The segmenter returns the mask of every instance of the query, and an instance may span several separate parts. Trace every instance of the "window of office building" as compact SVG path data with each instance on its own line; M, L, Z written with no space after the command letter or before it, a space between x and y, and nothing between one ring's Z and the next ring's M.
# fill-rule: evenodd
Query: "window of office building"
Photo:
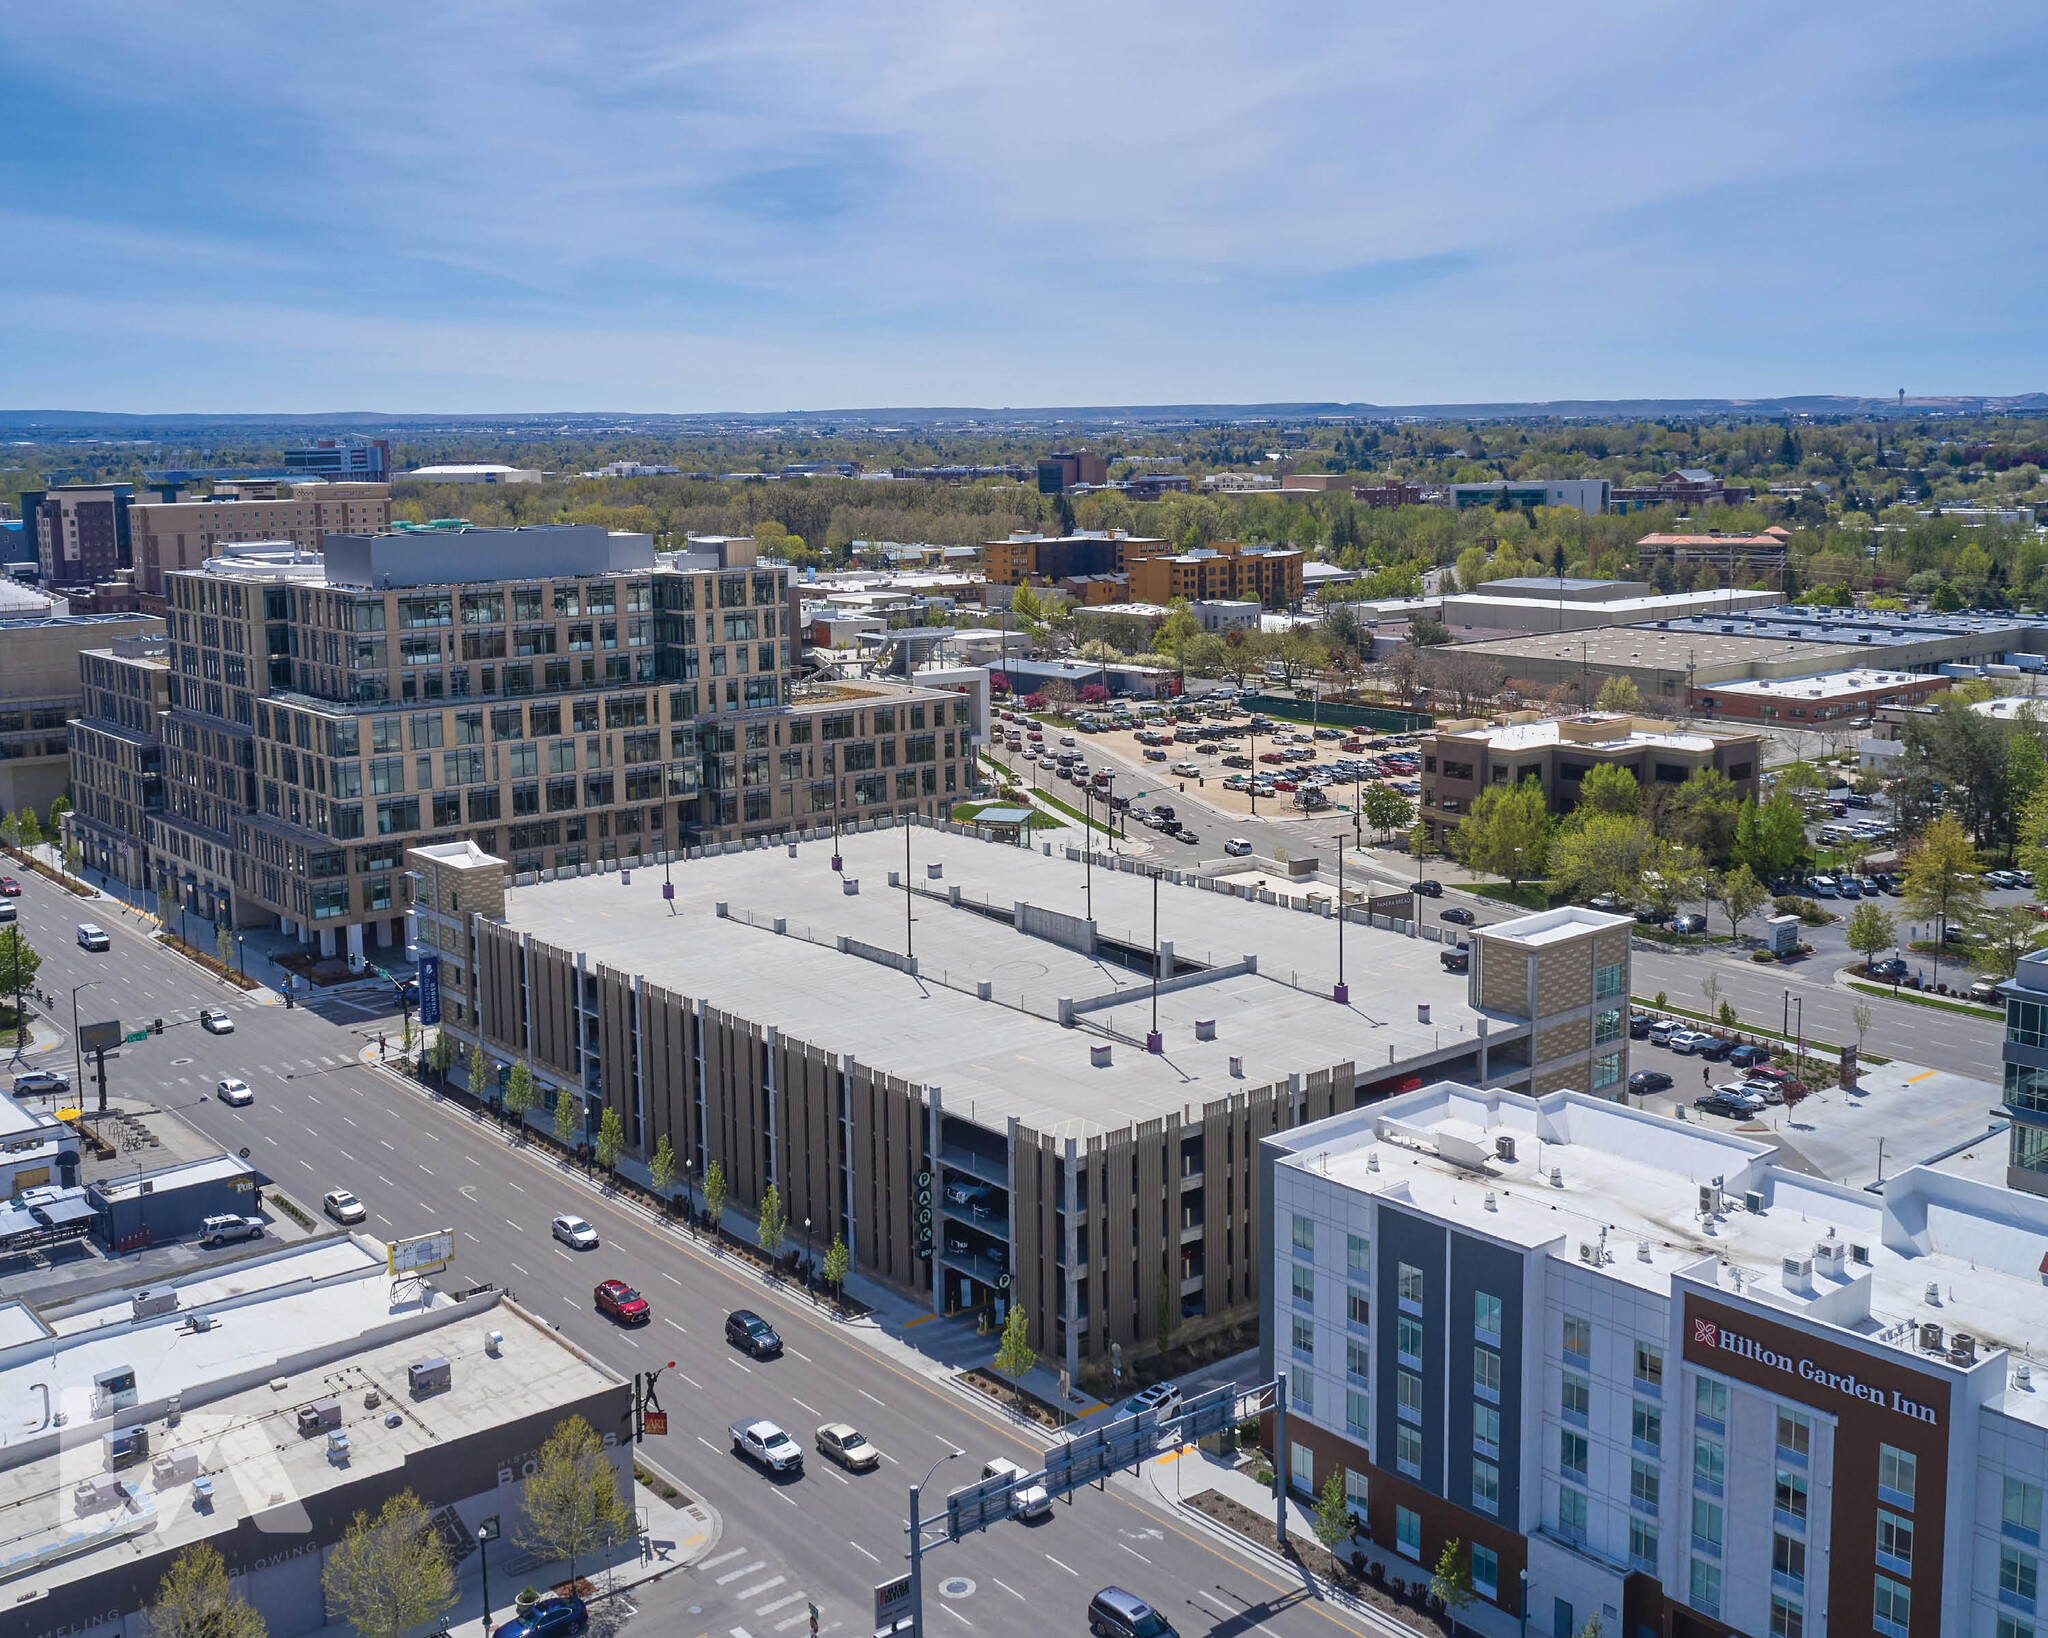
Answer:
M1406 1370L1397 1372L1397 1402L1399 1415L1410 1420L1419 1420L1422 1412L1422 1378L1415 1373Z
M1716 1440L1697 1439L1694 1444L1694 1462L1693 1475L1695 1486L1715 1495L1720 1494L1725 1481L1725 1446Z
M1567 1485L1559 1490L1558 1527L1561 1536L1568 1541L1579 1542L1585 1539L1587 1526L1588 1504L1586 1493Z
M1774 1510L1778 1522L1802 1529L1806 1527L1808 1516L1808 1484L1805 1474L1789 1468L1780 1467L1776 1471L1774 1495Z
M1571 1372L1565 1372L1562 1378L1561 1401L1560 1409L1566 1420L1584 1425L1588 1418L1590 1407L1590 1379Z
M1419 1560L1421 1551L1421 1525L1419 1512L1403 1507L1396 1507L1396 1541L1397 1551L1410 1558Z
M1912 1508L1916 1487L1917 1459L1912 1453L1881 1443L1879 1455L1879 1483L1880 1499L1908 1509Z
M1297 1315L1292 1318L1292 1344L1295 1354L1312 1357L1314 1346L1314 1324L1312 1319L1304 1316Z
M1364 1381L1369 1379L1370 1373L1369 1344L1347 1338L1346 1349L1346 1361L1347 1375L1357 1380Z
M1476 1346L1473 1350L1473 1374L1475 1391L1498 1402L1500 1393L1501 1369L1501 1359L1499 1354L1484 1346Z
M1424 1298L1424 1276L1422 1270L1412 1265L1401 1263L1397 1265L1397 1294L1400 1302L1419 1310Z
M1695 1496L1692 1503L1692 1535L1694 1551L1718 1554L1722 1546L1724 1526L1724 1510L1720 1504L1703 1497Z
M1801 1539L1776 1531L1773 1536L1773 1577L1797 1590L1803 1589L1806 1575L1806 1543Z
M1880 1507L1877 1516L1877 1532L1876 1549L1881 1566L1905 1574L1911 1573L1914 1541L1914 1524L1911 1519Z
M2000 1558L1999 1585L2002 1602L2017 1602L2026 1613L2033 1613L2038 1590L2038 1557L2012 1544L2001 1545Z
M1888 1638L1908 1638L1910 1627L1911 1593L1909 1586L1887 1575L1879 1574L1874 1578L1873 1625Z
M1421 1473L1422 1453L1422 1438L1420 1429L1406 1423L1400 1423L1396 1429L1396 1466L1398 1471L1408 1477L1419 1477Z
M1477 1453L1498 1458L1501 1447L1501 1414L1498 1407L1475 1401L1472 1408L1474 1446Z
M1653 1395L1661 1394L1663 1375L1663 1350L1661 1346L1638 1340L1634 1342L1633 1355L1634 1384L1637 1392Z
M1616 1084L1620 1080L1622 1057L1619 1052L1598 1055L1593 1059L1591 1081L1592 1089L1597 1090Z
M1777 1413L1777 1445L1779 1456L1804 1460L1810 1455L1811 1435L1811 1420L1807 1415L1780 1407Z
M1658 1514L1661 1494L1661 1471L1656 1464L1634 1457L1631 1462L1631 1506L1652 1517Z
M1360 1436L1368 1436L1370 1429L1368 1393L1355 1389L1346 1389L1346 1419L1348 1431Z
M2003 1482L2003 1499L2002 1522L2005 1532L2035 1545L2039 1540L2042 1494L2041 1487L2007 1476Z
M1472 1460L1471 1499L1474 1508L1489 1514L1498 1514L1500 1477L1498 1465L1492 1461L1475 1455Z
M1630 1532L1629 1556L1635 1567L1654 1573L1658 1566L1659 1536L1656 1527L1645 1518L1631 1517L1629 1526Z
M1497 1554L1491 1549L1474 1542L1470 1547L1469 1570L1474 1591L1484 1598L1497 1598L1499 1591L1499 1563Z
M1352 1278L1364 1284L1370 1284L1370 1247L1368 1237L1357 1235L1347 1235L1347 1271Z
M1315 1222L1310 1216L1294 1214L1292 1220L1292 1246L1296 1254L1313 1258L1315 1243Z
M1661 1452L1661 1429L1662 1413L1659 1408L1638 1400L1632 1405L1631 1436L1636 1447L1652 1453Z
M1723 1431L1727 1420L1729 1391L1726 1383L1701 1376L1695 1380L1695 1422L1714 1431Z
M1719 1616L1722 1594L1722 1573L1719 1565L1704 1559L1694 1558L1690 1565L1689 1603L1702 1613L1715 1617Z
M1292 1270L1292 1279L1291 1283L1293 1300L1296 1304L1312 1309L1314 1298L1314 1277L1313 1270L1307 1266L1295 1265Z
M1503 1307L1501 1298L1478 1290L1475 1294L1475 1330L1497 1344L1502 1331Z
M1586 1480L1588 1461L1588 1441L1585 1435L1569 1429L1562 1429L1559 1438L1559 1465L1564 1475L1582 1482Z
M1771 1638L1803 1638L1803 1606L1797 1601L1775 1593L1771 1600L1770 1629Z
M1567 1314L1563 1319L1563 1351L1567 1358L1583 1362L1590 1361L1591 1324L1589 1320Z
M1996 1627L1996 1638L2036 1638L2036 1628L2031 1622L2023 1622L2006 1615L1999 1615Z
M1345 1500L1348 1509L1355 1518L1363 1520L1367 1515L1368 1503L1368 1474L1348 1467L1344 1469Z
M1424 1345L1424 1332L1421 1322L1404 1315L1397 1318L1397 1352L1403 1362L1419 1367Z
M1369 1323L1370 1307L1366 1292L1356 1287L1347 1287L1347 1321L1351 1326L1364 1327Z
M1625 988L1622 963L1596 965L1595 978L1595 1001L1612 999L1621 995Z

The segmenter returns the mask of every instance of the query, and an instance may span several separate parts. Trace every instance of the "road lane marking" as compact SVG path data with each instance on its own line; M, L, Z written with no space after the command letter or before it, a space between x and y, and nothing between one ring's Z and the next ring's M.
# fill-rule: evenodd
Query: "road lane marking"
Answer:
M307 1169L312 1170L314 1169L311 1164L301 1159L299 1163Z
M805 1361L807 1363L812 1363L810 1356L803 1354L800 1350L786 1346L786 1351Z
M879 1406L883 1406L884 1402L863 1390L858 1390L864 1398L865 1397Z
M684 1283L680 1281L677 1277L665 1270L661 1270L662 1275L680 1286Z
M345 1123L350 1125L351 1127L355 1127L357 1123L355 1123L350 1117L342 1117Z
M569 1260L573 1262L575 1260L570 1254L556 1246L555 1251L558 1256L562 1256L565 1260Z
M703 1391L700 1385L684 1373L677 1371L683 1381L699 1391Z
M1078 1578L1078 1572L1074 1570L1048 1553L1044 1555L1047 1560L1070 1575Z
M1151 1560L1138 1552L1124 1543L1120 1542L1117 1545L1132 1556L1137 1557L1143 1562L1150 1564Z
M388 1187L394 1186L389 1178L381 1174L376 1174L379 1182L384 1184Z
M436 1175L429 1169L422 1164L418 1166L420 1170L430 1177Z
M807 1412L814 1415L819 1414L814 1408L805 1402L793 1396L793 1402Z
M504 1179L508 1186L520 1192L526 1192L522 1186L509 1179Z
M957 1620L971 1628L974 1624L965 1617L947 1605L942 1604L940 1608Z
M508 1227L512 1227L516 1230L520 1229L520 1225L508 1219L503 1221L505 1221Z
M765 1568L765 1561L757 1561L751 1564L716 1578L714 1584L722 1586L741 1578L756 1573Z
M530 1276L530 1271L515 1262L509 1264L514 1270L524 1275Z
M699 1435L698 1442L707 1448L716 1451L720 1448L713 1445L708 1441L704 1439ZM738 1556L736 1554L727 1556Z
M465 1230L463 1232L466 1237L471 1239L473 1243L481 1244L480 1240L476 1236Z
M849 1541L849 1545L855 1548L855 1550L870 1558L872 1562L880 1563L880 1559L873 1553L857 1542Z
M775 1624L775 1630L780 1632L807 1622L809 1618L808 1613L804 1612L786 1619ZM758 1610L757 1614L764 1613Z
M681 1332L687 1334L686 1329L672 1319L664 1315L664 1322Z
M380 1141L386 1148L396 1152L395 1145L389 1141L380 1139Z
M701 1569L715 1567L743 1555L747 1549L737 1547L730 1550L706 1559L697 1567Z
M788 1494L784 1491L778 1489L775 1493L778 1498L786 1502L794 1508L798 1506L797 1502Z
M796 1602L804 1598L802 1591L783 1597L763 1606L756 1607L753 1612L757 1616L764 1617L785 1608L791 1603ZM768 1584L769 1588L784 1582L785 1578L777 1577L776 1581ZM743 1597L752 1596L746 1592L735 1596Z
M728 1357L728 1362L738 1368L752 1375L752 1368L744 1363L736 1359L732 1359Z
M995 1584L1021 1601L1027 1601L1023 1595L997 1578L992 1578Z

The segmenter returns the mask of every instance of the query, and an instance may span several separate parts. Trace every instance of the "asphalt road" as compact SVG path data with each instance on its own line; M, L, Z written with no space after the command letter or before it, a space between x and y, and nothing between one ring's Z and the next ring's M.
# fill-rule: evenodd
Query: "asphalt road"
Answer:
M1034 1467L1040 1451L998 1412L979 1409L928 1378L898 1343L842 1328L712 1249L591 1191L538 1149L509 1143L490 1123L393 1081L354 1058L380 1026L374 1014L330 1001L290 1011L246 998L150 943L132 919L90 907L31 877L20 905L24 932L46 957L40 977L68 1028L70 986L87 982L79 1015L137 1022L161 1015L170 1027L109 1065L110 1089L154 1099L229 1149L250 1148L252 1161L309 1210L327 1189L345 1185L363 1199L378 1237L453 1229L457 1280L495 1282L624 1375L674 1362L661 1385L671 1433L647 1446L651 1458L722 1512L724 1535L706 1562L635 1594L636 1626L667 1632L795 1633L817 1601L823 1630L868 1631L874 1583L902 1573L908 1486L951 1449L967 1453L943 1467L927 1495L927 1512L996 1454ZM1085 1601L1100 1585L1118 1583L1162 1604L1183 1633L1325 1634L1354 1624L1117 1485L1081 1495L1038 1525L1010 1524L927 1556L927 1619L934 1632L960 1625L1014 1635L1085 1631ZM775 1418L809 1447L817 1424L852 1420L888 1455L878 1472L848 1476L812 1453L800 1480L774 1483L732 1454L724 1430L734 1419ZM723 1342L723 1316L740 1305L768 1314L788 1345L781 1360L750 1361ZM649 1297L652 1322L624 1330L593 1312L591 1288L602 1278L624 1277ZM601 1249L575 1254L551 1239L549 1220L563 1210L583 1214L603 1236ZM76 947L72 927L90 915L112 934L113 951L95 956ZM201 1005L225 1005L237 1023L231 1036L208 1035L191 1022ZM247 1079L257 1099L239 1110L216 1101L212 1088L224 1075ZM937 1583L961 1576L974 1584L962 1597L937 1597Z

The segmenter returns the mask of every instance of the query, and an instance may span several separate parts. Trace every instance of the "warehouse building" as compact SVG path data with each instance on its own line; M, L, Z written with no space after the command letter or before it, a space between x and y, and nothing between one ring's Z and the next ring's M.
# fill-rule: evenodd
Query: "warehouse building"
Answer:
M1567 1092L1540 1097L1445 1082L1263 1140L1261 1368L1289 1379L1284 1465L1290 1488L1311 1494L1340 1472L1367 1558L1409 1581L1428 1578L1448 1541L1464 1544L1476 1595L1533 1631L1681 1638L1854 1633L1896 1638L2028 1638L2036 1629L2048 1417L2030 1355L2048 1340L2040 1298L2048 1200L1923 1166L1904 1171L1875 1194L1778 1165L1772 1144Z
M668 1138L686 1188L720 1164L734 1209L750 1215L772 1181L793 1224L812 1220L818 1252L842 1234L860 1271L948 1311L1025 1304L1033 1346L1070 1367L1157 1336L1160 1306L1205 1323L1246 1313L1255 1293L1253 1157L1258 1138L1454 1072L1483 1085L1619 1094L1626 1079L1627 920L1576 909L1476 929L1470 974L1447 974L1436 943L1353 913L1341 926L1325 893L1244 895L1225 880L1139 872L1109 854L1051 856L979 839L957 827L898 824L715 853L674 867L504 889L504 862L470 848L416 848L422 946L439 948L445 1023L463 1047L479 1042L497 1073L525 1060L544 1094L541 1122L561 1096L581 1099L584 1130L615 1109L635 1165Z
M631 1497L630 1445L615 1441L631 1410L631 1386L492 1289L392 1280L383 1247L364 1237L329 1236L226 1260L152 1287L117 1289L54 1305L0 1304L0 1402L12 1408L0 1435L0 1501L9 1525L0 1560L0 1594L14 1638L149 1638L148 1606L177 1555L203 1541L220 1552L233 1583L278 1638L313 1632L329 1623L321 1567L353 1517L410 1488L427 1506L464 1579L476 1571L475 1528L493 1514L515 1528L524 1497L520 1463L567 1417L583 1415L610 1447L621 1496Z

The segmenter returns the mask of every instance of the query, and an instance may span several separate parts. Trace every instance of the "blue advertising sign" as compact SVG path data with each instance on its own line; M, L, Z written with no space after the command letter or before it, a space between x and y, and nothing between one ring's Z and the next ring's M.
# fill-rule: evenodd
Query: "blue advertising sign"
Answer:
M441 1021L440 964L438 955L422 955L418 962L417 975L420 1009L419 1018L422 1025L437 1024Z

